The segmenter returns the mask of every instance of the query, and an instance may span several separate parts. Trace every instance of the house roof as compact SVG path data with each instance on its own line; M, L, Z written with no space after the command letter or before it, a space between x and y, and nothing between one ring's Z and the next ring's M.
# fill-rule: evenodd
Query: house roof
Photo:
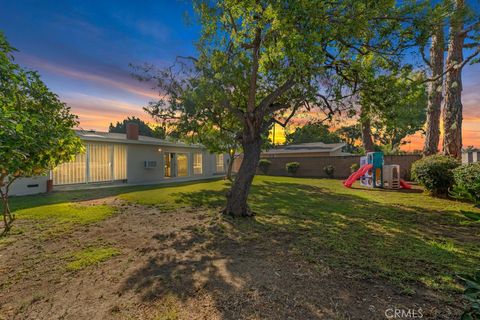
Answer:
M305 143L292 145L288 145L284 147L267 150L264 154L285 154L308 153L330 153L339 150L347 144L343 143L326 144L322 142L316 142L312 143Z
M138 136L138 140L127 139L126 134L124 133L116 133L102 132L91 130L75 130L75 132L81 139L85 141L106 142L110 142L128 144L154 145L157 146L173 146L177 147L198 148L204 148L204 146L199 144L188 144L180 142L156 138L140 135Z

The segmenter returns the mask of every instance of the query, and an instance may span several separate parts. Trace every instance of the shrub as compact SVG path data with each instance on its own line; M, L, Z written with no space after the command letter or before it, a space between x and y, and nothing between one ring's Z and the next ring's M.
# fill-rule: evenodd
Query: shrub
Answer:
M263 174L267 174L269 168L272 162L267 159L260 159L258 165L258 166L260 170Z
M351 173L356 172L360 167L361 166L357 163L355 163L351 165L350 168Z
M290 162L286 164L286 168L287 172L291 174L295 174L298 170L300 166L300 163L298 162Z
M411 171L412 178L422 185L434 196L447 195L449 190L454 185L453 169L459 166L459 162L452 157L440 155L433 155L421 159L413 163Z
M465 311L461 317L462 320L472 319L480 319L480 269L476 274L472 276L466 275L460 275L459 277L465 285L465 290L463 295L465 299L469 302L469 308Z
M333 165L328 165L323 168L323 169L325 173L328 177L333 177L335 168L334 167Z
M478 205L480 204L480 163L476 162L471 164L463 165L454 169L453 173L455 184L451 192L452 197L458 199L467 200L473 202Z

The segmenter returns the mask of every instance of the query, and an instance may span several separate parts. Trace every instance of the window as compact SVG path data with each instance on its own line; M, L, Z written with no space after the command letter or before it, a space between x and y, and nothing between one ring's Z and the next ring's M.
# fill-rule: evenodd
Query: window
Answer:
M180 177L188 176L188 158L187 154L177 154L177 176Z
M127 167L126 163L127 155L126 145L114 145L113 166L114 164L114 174L113 179L116 180L126 180L127 178Z
M111 157L111 146L106 144L91 144L89 147L89 178L88 182L99 182L108 181L112 180L111 171L111 164L112 166Z
M224 171L224 155L222 154L217 154L216 157L216 172L219 173L223 173Z
M201 153L194 153L193 158L193 166L194 174L197 175L201 175L203 172L203 158Z
M66 163L61 164L53 170L53 180L55 185L71 184L86 183L86 153L82 154L78 154L73 161Z
M127 155L126 146L121 144L89 143L86 146L86 153L77 155L75 159L71 162L62 164L57 167L53 170L53 177L54 185L75 184L91 182L103 182L117 180L123 180L127 179Z

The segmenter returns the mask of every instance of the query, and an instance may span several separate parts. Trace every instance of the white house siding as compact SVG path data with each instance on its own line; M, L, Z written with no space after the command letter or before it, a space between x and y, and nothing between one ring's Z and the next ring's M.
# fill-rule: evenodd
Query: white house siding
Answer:
M10 188L9 195L28 195L32 194L45 193L47 190L47 184L48 176L37 176L39 177L24 178L20 178L13 182Z

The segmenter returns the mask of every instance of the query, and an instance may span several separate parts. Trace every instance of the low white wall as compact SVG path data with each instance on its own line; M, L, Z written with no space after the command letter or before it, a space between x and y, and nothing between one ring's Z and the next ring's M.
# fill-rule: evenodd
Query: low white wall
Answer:
M20 178L13 182L10 188L9 194L13 196L16 195L25 195L43 193L47 192L47 184L48 176L37 176L39 177L24 178Z

